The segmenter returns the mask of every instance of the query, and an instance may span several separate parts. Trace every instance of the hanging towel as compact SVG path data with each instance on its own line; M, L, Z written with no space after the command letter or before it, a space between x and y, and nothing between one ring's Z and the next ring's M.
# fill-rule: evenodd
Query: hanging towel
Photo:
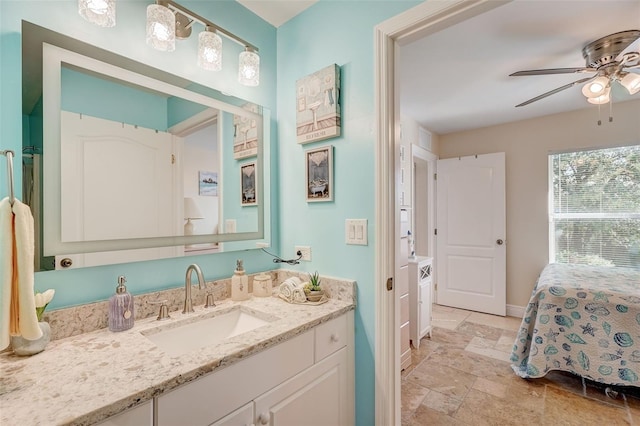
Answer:
M0 201L0 351L9 345L11 335L20 335L26 339L34 340L39 338L43 335L38 323L35 307L34 286L34 221L29 207L15 198L13 207L7 197Z

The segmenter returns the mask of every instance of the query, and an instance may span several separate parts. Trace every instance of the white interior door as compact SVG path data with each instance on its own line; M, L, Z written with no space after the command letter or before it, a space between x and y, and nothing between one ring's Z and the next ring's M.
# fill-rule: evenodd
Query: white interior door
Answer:
M438 160L437 169L437 300L438 304L504 316L506 312L505 179L505 156L503 152L483 155Z
M62 241L88 241L175 235L178 213L177 206L181 206L182 194L176 194L174 181L176 177L172 158L173 146L171 134L64 111L61 114L62 190ZM113 252L91 253L74 256L65 256L73 259L73 267L101 265L107 263L129 262L173 256L176 249L172 247L129 250ZM61 264L56 258L56 269Z

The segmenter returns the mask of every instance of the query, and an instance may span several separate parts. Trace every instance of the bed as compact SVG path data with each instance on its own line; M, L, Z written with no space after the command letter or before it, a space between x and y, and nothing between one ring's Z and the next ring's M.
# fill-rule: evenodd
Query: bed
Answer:
M640 271L627 268L617 268L567 264L549 264L543 270L536 284L516 338L510 360L514 372L524 378L537 378L545 376L550 370L560 370L573 373L593 381L615 386L640 386Z

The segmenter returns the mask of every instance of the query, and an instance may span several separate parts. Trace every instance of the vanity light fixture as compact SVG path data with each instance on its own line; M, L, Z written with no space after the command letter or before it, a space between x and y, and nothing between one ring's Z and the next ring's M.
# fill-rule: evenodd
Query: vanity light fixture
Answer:
M113 27L116 23L116 0L78 0L78 11L81 16L88 21L102 27Z
M217 71L222 68L222 42L221 35L243 46L245 50L239 55L239 70L238 79L241 84L249 86L257 86L259 82L259 62L258 49L244 40L216 25L210 21L198 15L181 5L171 0L156 0L155 4L147 6L147 44L158 50L167 51L175 51L175 39L186 39L191 35L193 23L199 23L205 27L204 31L200 32L198 36L199 43L197 64L205 70Z

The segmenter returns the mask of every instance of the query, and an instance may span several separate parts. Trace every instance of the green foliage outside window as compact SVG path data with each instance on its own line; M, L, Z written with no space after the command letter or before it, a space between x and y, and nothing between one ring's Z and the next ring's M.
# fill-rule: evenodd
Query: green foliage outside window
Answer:
M550 162L553 196L553 205L550 213L552 222L555 248L555 261L565 263L580 263L631 267L640 268L640 145L626 147L550 155Z

